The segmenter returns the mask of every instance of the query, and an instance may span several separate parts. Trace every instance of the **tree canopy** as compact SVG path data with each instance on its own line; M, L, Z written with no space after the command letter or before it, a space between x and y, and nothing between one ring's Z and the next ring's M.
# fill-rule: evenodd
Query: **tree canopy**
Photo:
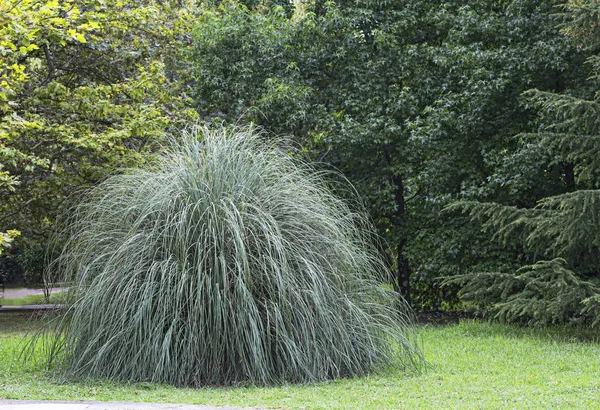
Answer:
M438 276L460 273L477 265L513 264L514 252L490 243L475 224L441 215L444 206L457 198L533 202L559 182L548 180L537 169L530 176L536 183L515 193L497 175L505 165L505 156L516 148L515 134L534 130L535 110L528 109L521 93L533 87L552 93L580 80L578 67L582 59L568 37L559 34L551 4L523 0L507 2L477 1L466 4L425 1L388 2L364 1L299 3L291 12L281 7L254 8L228 1L204 12L195 32L191 64L193 94L196 108L202 115L237 122L242 115L276 133L293 134L313 158L342 170L365 199L381 234L387 241L395 267L397 288L410 297L410 285L430 287Z
M508 246L518 245L531 256L532 263L519 268L516 272L475 272L450 279L464 286L461 292L463 297L474 301L500 318L538 324L582 323L594 325L600 323L600 284L598 275L600 271L600 205L598 148L600 140L598 92L600 65L599 54L600 39L596 28L599 22L600 2L568 2L560 15L562 32L573 39L577 47L588 55L583 70L588 80L579 86L551 92L534 89L527 92L526 97L537 110L540 119L536 132L518 134L519 145L514 154L505 160L513 162L515 157L536 158L546 172L557 170L563 183L559 190L546 190L543 197L534 203L509 206L497 203L463 202L452 207L467 211L473 219L481 221L483 228L493 233L494 238ZM529 175L512 175L517 182Z
M76 190L99 180L120 167L143 163L156 149L168 129L195 115L187 106L187 98L175 76L167 74L174 58L189 41L190 14L182 7L166 2L119 0L7 0L0 3L0 51L2 66L0 77L0 230L18 229L27 241L44 239L62 203Z
M139 166L154 158L166 134L192 120L229 125L251 123L260 125L269 136L289 135L300 147L289 154L304 156L321 168L339 170L359 192L381 237L395 287L418 308L429 309L457 306L476 308L498 318L534 323L597 323L598 309L598 73L600 69L597 0L540 2L535 0L444 2L429 0L341 0L337 1L233 0L200 2L137 0L7 0L0 5L0 197L0 250L12 241L27 243L44 239L60 207L81 187L92 185L123 167Z

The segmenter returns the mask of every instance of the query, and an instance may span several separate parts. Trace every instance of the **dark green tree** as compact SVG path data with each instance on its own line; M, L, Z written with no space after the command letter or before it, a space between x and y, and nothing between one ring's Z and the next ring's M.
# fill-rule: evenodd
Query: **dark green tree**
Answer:
M420 278L429 286L436 275L461 273L472 264L492 264L502 260L511 265L512 253L489 243L476 224L441 217L441 209L456 197L509 201L506 189L488 183L502 165L502 158L517 145L512 135L529 127L534 114L523 107L520 93L532 87L554 92L568 82L576 60L568 39L557 32L550 4L524 0L501 3L484 0L465 4L430 1L356 1L297 3L292 13L279 6L250 9L233 1L205 11L194 34L194 51L190 56L196 106L201 114L233 122L243 119L257 122L273 133L294 135L316 161L328 163L343 171L364 198L381 235L386 239L395 270L394 283L409 298L410 283Z
M596 1L572 2L564 5L560 16L563 33L574 40L574 48L588 57L580 77L588 80L577 88L565 88L559 94L534 89L525 94L531 105L537 109L539 117L538 131L518 135L518 148L506 161L524 168L523 160L535 159L548 178L557 173L560 184L558 191L546 190L546 195L535 203L517 202L511 206L495 203L460 203L452 207L468 211L471 218L478 221L502 243L510 247L520 246L531 258L531 263L515 271L475 272L452 279L464 286L461 295L503 319L538 324L558 323L595 324L600 323L600 256L600 165L598 153L600 140L599 109L600 38L597 28L599 23L600 3ZM515 175L514 168L509 177L522 187L532 182L530 174Z

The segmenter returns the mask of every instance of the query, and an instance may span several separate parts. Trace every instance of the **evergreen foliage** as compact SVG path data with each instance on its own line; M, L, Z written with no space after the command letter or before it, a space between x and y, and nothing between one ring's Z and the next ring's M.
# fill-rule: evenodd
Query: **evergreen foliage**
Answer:
M412 332L410 310L395 293L380 286L388 271L372 245L368 221L331 193L324 177L248 128L231 131L203 129L198 136L190 135L172 146L154 167L113 176L89 191L69 222L71 234L57 265L73 285L65 313L58 324L48 351L49 361L68 375L112 378L121 380L163 382L180 386L225 385L247 382L258 384L301 382L353 376L394 365L419 366L422 360Z
M446 280L446 284L461 284L459 295L462 299L470 302L487 314L499 320L534 325L562 324L583 325L594 325L598 324L597 298L600 293L599 283L583 279L565 266L567 262L561 258L547 261L541 261L533 265L523 266L514 273L496 272L478 272L454 277Z
M547 167L560 166L566 192L540 199L534 208L524 208L493 203L463 202L447 207L450 211L459 209L468 213L471 219L481 222L483 229L493 233L493 238L511 246L521 246L537 263L522 267L515 272L477 272L458 276L445 282L463 285L460 295L501 319L523 321L533 324L563 323L597 325L600 321L598 305L600 293L600 167L598 152L600 136L600 124L598 120L600 94L598 85L600 38L597 28L600 21L600 1L570 2L564 6L563 29L565 33L575 37L581 47L593 54L587 61L590 75L585 88L557 94L532 90L525 94L540 111L540 132L520 135L523 150L543 153L548 159Z

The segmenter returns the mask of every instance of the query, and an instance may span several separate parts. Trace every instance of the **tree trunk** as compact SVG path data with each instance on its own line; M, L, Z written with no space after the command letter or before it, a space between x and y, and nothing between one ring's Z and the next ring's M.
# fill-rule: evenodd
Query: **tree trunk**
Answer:
M403 296L406 301L410 304L410 279L411 271L408 261L404 255L404 248L407 240L403 238L397 242L397 252L396 259L397 265L395 287L398 292ZM402 177L396 174L392 179L395 188L396 214L395 228L402 230L405 226L406 218L406 202L404 194L404 186Z
M576 190L576 188L574 166L574 164L572 163L568 163L564 165L564 175L566 187L569 193Z

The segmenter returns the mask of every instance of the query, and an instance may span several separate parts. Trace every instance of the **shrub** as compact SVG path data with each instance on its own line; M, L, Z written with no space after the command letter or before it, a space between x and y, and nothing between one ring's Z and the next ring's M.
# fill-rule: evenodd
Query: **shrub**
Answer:
M4 275L4 283L7 285L22 285L24 280L23 278L24 274L22 268L18 262L16 257L12 256L2 256L0 259L0 275Z
M23 281L26 286L35 287L39 287L44 286L45 281L44 279L44 275L46 252L45 247L39 244L33 244L23 250L21 254L16 257L23 270Z
M417 367L423 361L412 336L410 310L397 294L380 286L388 271L374 249L367 219L330 193L326 178L250 130L202 130L199 135L189 135L173 145L153 169L135 170L113 176L89 191L70 219L70 239L57 263L75 287L48 356L68 375L112 378L122 380L163 382L180 386L198 386L211 384L302 382L358 375L397 364Z

